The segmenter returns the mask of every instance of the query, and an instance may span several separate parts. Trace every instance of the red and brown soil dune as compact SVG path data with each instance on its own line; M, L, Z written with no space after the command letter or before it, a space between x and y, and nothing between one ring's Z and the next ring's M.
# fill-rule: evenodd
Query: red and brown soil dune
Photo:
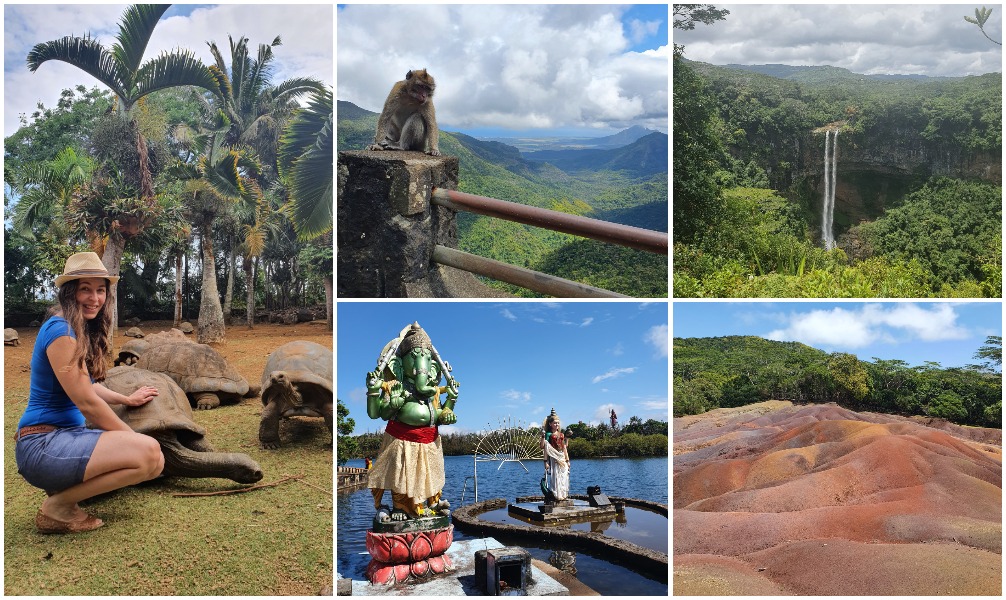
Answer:
M788 402L773 401L673 419L674 595L1001 595L1002 556L1001 430L957 426L943 421L854 412L833 404L796 406Z

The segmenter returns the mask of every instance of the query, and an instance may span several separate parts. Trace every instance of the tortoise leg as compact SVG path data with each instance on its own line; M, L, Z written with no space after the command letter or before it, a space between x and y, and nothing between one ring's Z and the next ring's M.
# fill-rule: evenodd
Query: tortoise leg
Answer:
M332 437L332 441L327 445L331 447L334 442L333 419L333 412L332 403L327 403L329 404L324 405L322 409L323 417L325 424L329 431Z
M215 394L207 392L195 393L196 404L196 408L200 410L206 410L215 408L220 405L220 398Z
M279 422L281 410L278 402L272 401L264 406L261 416L259 435L261 446L266 449L275 449L280 446L279 427Z

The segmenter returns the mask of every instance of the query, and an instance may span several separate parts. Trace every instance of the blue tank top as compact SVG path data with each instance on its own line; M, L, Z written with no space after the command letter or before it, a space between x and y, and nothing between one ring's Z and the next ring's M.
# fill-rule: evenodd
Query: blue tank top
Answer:
M63 427L83 426L85 422L84 416L68 396L56 377L46 352L50 344L60 337L67 336L76 339L75 333L64 318L54 315L42 325L36 338L31 361L30 387L28 404L17 428L33 425L45 424Z

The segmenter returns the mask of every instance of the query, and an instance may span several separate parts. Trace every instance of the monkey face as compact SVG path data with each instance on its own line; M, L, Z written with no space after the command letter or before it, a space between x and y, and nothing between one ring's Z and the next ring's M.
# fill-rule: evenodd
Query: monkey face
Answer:
M426 102L433 95L436 85L433 77L425 69L414 71L409 71L406 77L406 83L410 95L417 101L422 104Z

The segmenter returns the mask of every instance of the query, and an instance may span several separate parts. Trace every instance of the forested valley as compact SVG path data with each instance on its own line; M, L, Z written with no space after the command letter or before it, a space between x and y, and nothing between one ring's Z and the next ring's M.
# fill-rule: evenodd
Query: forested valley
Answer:
M458 132L440 132L441 153L459 157L459 191L653 230L668 231L667 178L667 134L636 129L636 139L618 148L525 152L498 141L483 141ZM458 213L459 250L636 297L666 297L668 293L668 257L503 220L467 213ZM338 150L361 150L372 143L378 115L345 101L338 101ZM533 297L539 294L506 283L485 279L485 284L518 296Z
M965 425L1001 428L1002 382L1002 341L1000 336L988 336L985 345L975 349L976 364L960 367L944 367L934 361L912 366L901 360L875 358L868 363L847 352L828 353L797 342L779 342L751 336L727 336L710 338L673 338L673 408L675 417L705 412L715 408L735 407L767 400L788 400L800 403L834 402L851 410L934 417Z
M717 66L686 60L687 49L676 45L673 61L673 149L674 295L678 297L1000 297L1002 287L1001 72L966 77L866 76L835 67L794 67L783 65ZM824 211L830 188L832 209Z

